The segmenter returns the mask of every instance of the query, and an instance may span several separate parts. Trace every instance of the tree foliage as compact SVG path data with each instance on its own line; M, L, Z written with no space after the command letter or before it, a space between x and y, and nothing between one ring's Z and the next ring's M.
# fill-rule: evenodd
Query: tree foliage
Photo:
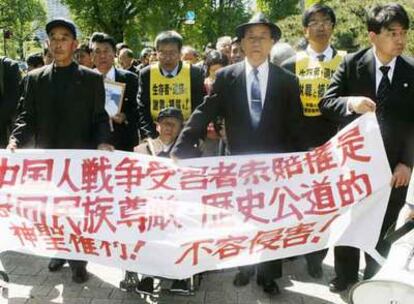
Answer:
M296 0L256 0L257 8L261 11L266 14L269 19L273 21L277 21L283 19L288 16L300 13L300 1Z
M345 6L342 0L327 0L320 1L332 7L336 14L337 20L337 24L334 31L333 44L336 48L346 50L350 52L370 46L366 26L366 9L377 3L384 4L390 1L354 0L347 0ZM303 37L303 32L301 24L301 14L296 14L288 17L282 20L278 23L282 30L284 40L294 45ZM398 3L402 4L406 9L410 17L411 23L411 29L408 35L408 40L407 53L414 55L414 2L411 0L400 0Z
M217 37L226 34L233 34L236 25L247 20L249 15L246 9L245 0L178 0L174 1L154 0L63 0L70 10L85 36L89 35L94 31L103 31L111 35L118 41L125 41L129 44L136 47L140 46L145 42L152 42L157 34L162 30L173 29L179 31L185 38L187 43L200 47L210 41L215 41ZM196 15L195 24L190 25L185 23L185 15L187 11L194 11Z
M7 41L8 45L8 52L14 57L19 56L22 60L25 56L24 49L24 43L33 40L33 36L36 31L44 27L46 20L46 12L44 6L43 0L0 0L0 25L2 29L9 29L12 33L11 39Z

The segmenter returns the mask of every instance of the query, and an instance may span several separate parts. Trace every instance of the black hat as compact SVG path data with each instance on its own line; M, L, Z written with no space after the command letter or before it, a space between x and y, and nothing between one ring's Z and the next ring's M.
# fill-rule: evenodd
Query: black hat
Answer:
M46 24L46 34L47 32L48 36L52 29L59 26L67 28L73 35L76 40L77 35L76 34L76 27L74 23L64 18L57 18L50 21Z
M158 115L157 121L159 121L163 118L171 117L180 120L182 123L184 120L183 115L181 110L177 108L172 107L168 107L161 110Z
M281 31L279 27L275 24L270 22L265 16L262 12L258 12L246 23L237 26L236 31L236 35L241 39L244 35L245 31L249 26L262 24L267 26L271 29L272 38L276 40L279 40L281 36Z

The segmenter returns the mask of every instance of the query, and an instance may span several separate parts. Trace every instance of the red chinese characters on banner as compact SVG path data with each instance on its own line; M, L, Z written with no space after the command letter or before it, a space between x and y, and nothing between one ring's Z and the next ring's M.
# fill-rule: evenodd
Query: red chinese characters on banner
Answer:
M235 169L237 165L236 163L231 163L227 164L226 165L224 161L220 161L218 166L210 168L209 175L209 182L214 184L217 189L220 189L225 187L229 187L233 188L237 186L237 171L235 171Z
M23 161L22 172L21 183L24 184L28 182L35 182L44 181L51 182L52 178L54 159L36 160L30 160L26 159Z
M252 237L245 235L229 236L217 239L207 239L197 240L193 242L186 243L182 245L183 251L176 260L174 264L180 264L188 262L195 266L199 264L201 259L209 257L214 257L220 260L236 257L246 252L250 255L264 251L274 251L291 247L300 246L312 243L317 243L320 239L319 234L327 230L325 226L323 231L315 231L316 222L304 223L299 222L296 226L288 227L283 227L266 231L259 231ZM333 217L328 223L330 225L337 217Z
M335 212L339 209L335 202L334 193L330 182L326 175L321 181L313 180L311 185L302 184L301 186L305 189L309 190L301 195L310 203L310 208L304 212L305 214L316 215L321 215L330 213Z
M14 186L16 183L18 175L18 170L19 172L20 166L18 165L11 165L9 166L8 162L10 161L6 158L1 158L0 167L0 189L4 187L5 186Z
M338 137L338 148L341 149L342 155L342 159L341 166L343 166L349 159L365 163L371 161L371 156L357 154L358 151L364 149L364 138L360 132L359 126L355 126L354 128L343 134Z
M208 178L206 173L208 168L209 167L206 166L202 167L195 167L185 168L181 170L180 185L182 190L206 190L208 186Z
M52 227L45 224L35 224L32 226L24 222L20 224L14 224L9 228L17 238L22 246L28 248L32 247L37 248L42 246L46 251L66 253L79 253L83 255L90 255L104 257L118 257L122 260L137 260L139 253L146 244L145 241L139 240L131 244L127 244L116 241L112 242L104 240L100 240L80 235L70 234L65 238L63 227ZM52 224L56 225L57 221Z
M112 166L108 158L102 156L98 158L96 157L88 159L84 159L82 163L82 185L81 189L87 192L87 193L94 192L96 193L106 191L109 193L113 193L113 187L110 182L113 175L110 174Z
M151 161L148 166L147 175L151 180L153 184L148 190L174 190L177 189L171 185L170 182L171 178L176 175L176 171L170 167L160 162L156 161Z
M220 223L224 219L232 216L234 205L233 205L232 201L233 191L226 191L228 192L216 193L210 194L202 196L201 202L205 207L202 216L202 225L205 226L209 223L216 225Z
M80 191L80 188L74 184L73 180L70 175L71 159L65 159L64 162L64 168L60 178L57 184L57 187L65 189L64 188L66 184L72 192L76 192L75 193Z
M334 168L338 167L334 160L332 150L332 143L329 141L323 145L316 148L309 152L305 153L304 159L307 167L310 174L319 174Z
M139 161L135 159L131 159L125 156L120 163L115 166L115 176L114 178L117 186L124 187L126 192L131 193L132 189L141 186L143 180L146 176L144 172L142 167L138 163Z
M137 196L138 197L127 197L123 200L119 202L120 214L120 220L116 223L119 225L125 225L128 227L135 225L141 234L142 233L155 229L163 231L170 227L179 229L182 228L182 224L178 220L174 214L174 209L163 206L162 208L157 206L157 200L155 199L153 204L151 204L150 200L146 198L142 198Z

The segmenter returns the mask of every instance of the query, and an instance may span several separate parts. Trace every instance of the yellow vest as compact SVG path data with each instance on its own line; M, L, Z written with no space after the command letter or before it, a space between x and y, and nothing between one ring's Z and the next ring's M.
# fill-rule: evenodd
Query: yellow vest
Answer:
M341 62L346 53L345 51L338 51L335 57L328 61L320 62L316 60L312 60L306 52L302 51L297 54L296 65L296 70L295 72L300 82L301 99L302 103L304 116L312 117L321 115L318 105L321 98L323 97L325 92L329 85L330 81L338 66Z
M160 70L159 63L155 63L151 65L150 76L150 101L151 113L153 120L156 120L160 111L167 107L173 107L181 109L185 120L187 120L191 113L191 87L190 68L190 64L184 62L180 71L175 77L169 78L161 74Z

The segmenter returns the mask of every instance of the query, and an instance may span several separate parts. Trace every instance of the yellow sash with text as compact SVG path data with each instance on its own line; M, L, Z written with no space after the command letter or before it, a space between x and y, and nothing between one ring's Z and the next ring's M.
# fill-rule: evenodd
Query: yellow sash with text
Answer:
M156 120L160 111L167 107L173 107L181 109L185 120L187 120L191 113L191 87L190 64L184 62L180 71L175 77L169 78L161 74L160 70L159 63L156 63L151 66L150 75L150 98L151 114L153 119Z
M297 54L296 66L296 70L295 72L300 82L301 99L302 103L304 116L312 117L321 115L318 105L321 98L323 97L333 75L346 53L345 51L338 51L335 57L328 61L320 62L316 60L312 60L306 52L302 51Z

